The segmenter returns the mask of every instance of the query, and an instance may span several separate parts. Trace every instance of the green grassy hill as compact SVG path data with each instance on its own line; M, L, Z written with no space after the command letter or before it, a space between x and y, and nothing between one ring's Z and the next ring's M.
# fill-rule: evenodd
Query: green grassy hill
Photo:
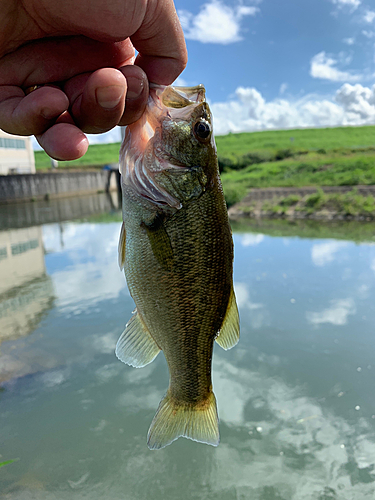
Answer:
M375 184L375 125L364 127L348 127L338 128L268 131L251 133L231 134L217 138L219 162L225 194L228 204L232 204L240 200L251 187L310 186Z
M352 127L303 129L272 131L266 131L247 133L231 134L216 137L217 144L219 155L228 158L237 158L249 152L260 152L272 154L280 150L290 149L293 151L305 151L332 150L346 148L353 149L375 147L375 126L366 126L362 127Z
M103 144L90 145L86 154L81 159L70 161L59 161L59 168L81 169L86 168L100 168L106 164L118 162L119 156L120 143ZM50 157L43 151L35 151L36 170L39 171L47 170L51 168Z

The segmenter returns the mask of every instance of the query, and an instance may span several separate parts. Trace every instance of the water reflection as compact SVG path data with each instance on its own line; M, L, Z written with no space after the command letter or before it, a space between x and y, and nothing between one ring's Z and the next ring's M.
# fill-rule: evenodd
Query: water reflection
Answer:
M34 330L44 313L53 306L53 288L45 269L42 231L40 227L32 227L25 229L4 231L0 232L0 277L0 342L25 336Z
M57 225L43 226L43 238L47 254L46 258L47 264L53 279L57 297L57 308L78 313L94 306L104 299L116 298L125 287L124 277L119 268L116 256L117 252L119 235L119 223L106 224L88 223L75 224L66 222L63 226L63 237L61 231L61 227Z
M254 500L358 500L375 498L375 475L374 310L374 277L375 245L345 241L271 237L259 232L235 234L235 283L241 317L241 343L228 353L215 346L213 369L213 380L220 413L221 444L217 449L181 439L159 452L150 452L146 445L147 430L168 382L166 363L162 356L143 369L130 368L115 360L113 348L134 306L117 265L117 242L120 223L68 222L42 226L40 246L23 253L45 248L43 269L51 283L55 298L43 319L26 338L3 341L1 347L0 368L9 357L23 363L23 368L2 384L4 390L0 395L0 452L5 459L19 457L19 461L1 469L0 482L4 498L15 500L89 499L109 498L113 500L155 498Z
M112 191L108 193L104 193L62 198L54 198L50 200L37 200L32 202L5 204L0 204L0 229L9 229L33 226L50 223L66 221L111 212L115 212L121 210L121 200L117 191Z

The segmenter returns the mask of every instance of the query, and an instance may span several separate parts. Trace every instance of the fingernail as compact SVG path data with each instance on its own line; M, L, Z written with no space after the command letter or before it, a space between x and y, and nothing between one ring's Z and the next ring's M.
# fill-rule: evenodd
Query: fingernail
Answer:
M61 113L60 111L52 110L48 108L42 108L40 112L40 113L45 119L50 120L57 118Z
M144 84L143 80L138 78L132 77L127 77L127 87L128 85L126 97L128 99L135 99L139 97L142 93L144 88Z
M106 109L113 109L118 105L122 98L124 94L124 87L119 85L113 85L111 86L103 87L96 89L96 97L98 102L100 106Z

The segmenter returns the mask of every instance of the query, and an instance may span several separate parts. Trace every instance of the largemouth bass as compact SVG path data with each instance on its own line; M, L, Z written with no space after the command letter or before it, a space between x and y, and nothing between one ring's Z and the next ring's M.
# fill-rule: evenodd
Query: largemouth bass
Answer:
M123 198L123 221L119 246L119 264L124 268L128 286L136 305L136 310L127 325L116 346L116 355L122 362L135 367L146 366L162 350L166 358L170 374L169 388L159 407L148 432L148 445L150 449L162 448L181 436L216 446L219 442L218 416L215 397L212 388L211 369L214 340L225 349L233 347L239 340L239 318L233 287L233 243L218 168L216 149L212 129L211 113L205 98L205 88L201 85L189 88L152 85L145 113L140 120L127 127L120 154Z

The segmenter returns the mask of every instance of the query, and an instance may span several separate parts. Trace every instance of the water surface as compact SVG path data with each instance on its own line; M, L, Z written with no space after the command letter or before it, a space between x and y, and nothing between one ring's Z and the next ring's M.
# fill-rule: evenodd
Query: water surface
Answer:
M161 451L149 451L145 443L148 427L168 384L167 366L162 355L142 370L124 365L114 357L114 346L135 306L116 262L120 222L89 221L64 221L38 226L4 229L0 234L0 461L18 457L18 462L0 468L0 498L15 500L97 499L120 500L168 499L237 500L355 500L375 498L375 339L375 246L372 240L354 242L342 235L340 239L274 235L242 226L235 234L235 284L241 319L241 342L228 353L215 346L212 378L219 407L221 442L217 448L181 439Z

